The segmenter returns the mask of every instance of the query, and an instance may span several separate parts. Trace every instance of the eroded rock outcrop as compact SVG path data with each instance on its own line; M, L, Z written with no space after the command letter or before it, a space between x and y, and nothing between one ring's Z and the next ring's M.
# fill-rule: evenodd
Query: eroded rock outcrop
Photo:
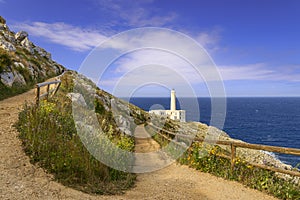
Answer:
M66 68L52 60L51 54L44 49L40 47L35 45L29 40L29 36L27 32L23 31L16 33L12 32L6 24L6 20L0 16L0 88L3 92L5 90L7 95L1 98L4 98L15 94L9 90L14 91L16 87L17 89L24 88L31 86L36 82L40 82L48 78L61 74Z

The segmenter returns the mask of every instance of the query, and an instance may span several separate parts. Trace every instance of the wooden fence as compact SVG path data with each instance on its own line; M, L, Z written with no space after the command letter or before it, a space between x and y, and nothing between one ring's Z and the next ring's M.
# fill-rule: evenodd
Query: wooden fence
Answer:
M36 105L39 106L39 103L42 98L46 98L48 101L49 96L51 95L55 95L59 88L61 84L61 80L57 80L55 81L45 82L36 84ZM45 92L41 89L45 87L46 87L46 91ZM52 88L49 86L54 85L54 87Z
M300 149L294 148L290 148L274 146L256 144L252 144L244 142L229 141L215 140L206 140L199 138L182 134L176 134L169 131L163 129L152 124L147 124L149 125L157 130L159 130L158 132L164 139L174 143L178 145L183 146L183 144L179 142L175 141L177 140L176 138L186 138L191 140L194 142L205 142L213 144L223 145L230 146L231 151L231 155L230 157L225 155L219 155L219 156L227 158L231 160L231 171L235 170L234 169L236 158L236 149L239 148L246 148L256 150L261 150L271 152L286 154L300 156ZM295 171L263 165L255 163L248 163L253 166L265 169L276 172L281 172L279 173L287 174L300 177L300 173L299 170ZM170 139L170 136L176 137L173 139ZM163 132L164 134L161 133Z

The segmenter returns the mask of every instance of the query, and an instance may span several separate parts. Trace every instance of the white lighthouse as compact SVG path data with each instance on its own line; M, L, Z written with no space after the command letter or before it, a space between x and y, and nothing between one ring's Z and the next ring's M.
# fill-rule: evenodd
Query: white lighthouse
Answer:
M176 110L176 94L174 89L172 89L171 92L170 106L170 110L150 110L149 113L152 114L158 115L160 116L169 118L173 120L178 120L182 122L185 122L186 120L185 114L185 110Z
M176 109L176 96L174 88L173 90L172 88L171 93L170 108L171 111L175 111Z

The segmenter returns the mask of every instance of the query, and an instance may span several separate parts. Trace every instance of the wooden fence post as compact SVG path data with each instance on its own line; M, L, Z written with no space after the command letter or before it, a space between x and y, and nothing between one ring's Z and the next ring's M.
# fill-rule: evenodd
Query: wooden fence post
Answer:
M206 140L206 142L209 142L214 143L219 145L223 145L230 146L231 148L231 156L223 155L217 155L219 156L230 160L231 163L230 170L231 175L233 175L234 170L236 162L236 148L243 148L256 150L260 150L273 152L286 154L291 155L300 156L300 149L298 148L292 148L284 147L272 146L256 144L252 144L244 142L238 142L226 140L217 140L219 141L211 140ZM300 177L300 170L295 169L293 170L273 167L271 166L254 163L248 162L249 165L260 168L272 171L290 175ZM160 130L157 133L164 138L162 139L165 140L171 141L168 137L163 134L165 132L167 136L174 135L175 137L175 141L172 142L176 143L176 137L178 142L178 135L180 140L181 137L186 138L190 138L190 136L181 134L179 135L174 134L167 131L162 128L160 128L151 123L147 124L152 128L156 130ZM198 142L202 143L205 139L195 137L192 142ZM179 143L177 142L177 144L181 144Z
M39 104L40 92L40 88L37 84L36 86L36 91L37 89L36 98L36 105L38 108Z
M49 97L50 85L50 84L48 84L47 87L47 93L46 98L48 101Z
M236 147L232 142L231 145L231 174L233 174L235 164L236 152Z
M61 81L57 83L59 84L56 85L56 88L53 94L54 96L56 94L59 89L61 85Z

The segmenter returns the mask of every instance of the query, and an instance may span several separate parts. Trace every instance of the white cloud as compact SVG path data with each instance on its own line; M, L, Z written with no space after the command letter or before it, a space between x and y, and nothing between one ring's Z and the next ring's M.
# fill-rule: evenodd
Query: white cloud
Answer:
M264 63L258 63L254 64L247 65L233 66L219 66L219 69L221 74L223 78L223 80L262 80L269 79L274 76L275 72L275 71L265 68L268 66Z
M192 83L198 83L204 81L194 68L182 58L173 54L172 51L185 53L189 51L187 60L196 59L201 63L201 59L207 62L206 56L204 52L199 52L188 49L193 47L187 46L185 40L179 41L176 34L171 34L163 29L157 29L156 33L147 34L146 32L138 37L134 36L119 40L114 40L110 47L116 49L131 50L137 47L147 47L156 46L156 44L165 44L162 50L145 50L134 53L118 61L118 71L120 74L146 64L158 64L164 66L186 78ZM33 22L13 25L15 28L27 31L30 35L38 37L43 37L51 42L65 46L77 51L85 51L93 49L101 42L108 38L98 30L86 29L63 23L55 23ZM271 67L266 63L256 63L247 65L233 65L219 66L218 68L223 80L273 80L300 81L299 66L276 67L278 68ZM196 39L202 46L217 46L220 37L216 31L212 31L212 33L207 32L199 33ZM132 80L138 80L137 77L142 77L132 73ZM107 80L102 83L108 83L112 84L116 82ZM149 75L158 77L157 72ZM162 72L159 77L168 76ZM204 73L209 74L209 66ZM206 79L212 81L212 77Z
M164 13L163 15L159 14L162 13L160 9L154 7L150 4L154 1L150 0L145 0L141 1L131 0L124 1L120 0L97 0L96 3L102 11L109 13L111 17L117 19L113 23L120 25L124 25L132 27L157 26L163 26L168 24L172 22L177 17L176 13L172 12Z
M13 28L27 31L31 36L42 37L54 43L62 45L70 48L76 51L83 51L90 50L98 45L98 44L107 38L97 30L87 29L82 28L59 22L57 23L31 22L33 23L21 23L13 25Z
M118 87L122 90L133 88L146 82L156 83L166 85L170 87L178 87L184 85L194 85L204 84L207 82L218 80L224 81L243 80L248 80L281 81L300 81L300 74L295 72L299 67L293 70L278 70L282 68L270 69L269 65L265 63L258 63L249 65L231 66L221 66L217 67L221 77L221 80L216 77L216 72L212 67L214 66L207 65L207 68L202 67L200 73L191 65L180 57L169 52L158 50L151 50L147 49L134 52L125 56L118 60L115 64L117 67L113 70L107 71L115 76L114 78L102 79L99 84L106 87L119 85ZM208 74L212 75L205 79L201 76ZM291 69L291 67L285 67L287 68Z
M219 42L221 37L221 33L220 35L221 30L218 28L213 28L212 30L208 31L204 31L199 33L195 36L195 40L200 43L200 44L211 52L218 50L220 47L218 45Z
M65 46L75 51L87 51L91 50L102 42L108 39L107 34L103 34L101 30L92 29L79 27L60 22L53 23L37 22L28 22L26 23L19 23L12 26L14 29L27 31L30 36L40 37L45 39L50 42ZM160 41L168 42L167 46L171 46L174 44L178 44L184 46L184 44L180 44L180 42L176 41L177 38L172 35L168 34L164 30L158 28L156 33L147 34L143 34L142 37L133 35L133 36L124 40L115 40L115 44L114 48L125 48L130 49L129 43L136 45L141 43L145 44L145 41L148 41L147 45L158 43L162 43ZM217 44L219 35L215 33L210 35L207 31L202 33L199 33L196 39L200 44L206 48L217 48Z
M254 63L256 64L243 65L239 65L233 66L235 65L225 66L219 66L219 70L224 81L231 80L258 80L279 81L292 81L296 82L300 81L300 75L299 70L300 66L282 66L278 67L270 66L269 64L265 63Z
M103 75L102 83L106 85L111 84L116 84L117 78L112 81L112 77L118 77L120 80L126 76L126 81L122 84L129 86L134 86L144 80L158 82L164 82L172 87L172 85L202 83L205 81L215 81L219 79L219 73L207 52L193 40L176 31L172 31L167 29L146 28L144 29L138 29L124 33L113 39L108 43L104 43L98 50L94 51L95 55L99 52L101 54L90 56L99 59L93 63L88 63L89 66L83 66L81 70L88 72L88 77L92 77L96 80L95 74L101 74L100 70L95 69L92 71L88 69L90 65L107 66L116 58L121 57L111 66L116 68L107 70L108 76ZM106 49L110 52L111 58L106 58L104 63L100 63L105 59L101 59L103 51L101 49ZM142 66L143 70L138 69ZM148 68L143 67L146 65Z
M149 78L152 78L153 81L166 81L172 84L182 84L182 81L187 80L191 83L202 81L201 75L195 70L193 66L181 57L170 52L164 50L154 49L142 49L132 53L122 58L116 62L117 67L115 73L122 75L126 73L128 74L125 76L130 76L128 84L135 84L141 80L144 79L145 75Z

